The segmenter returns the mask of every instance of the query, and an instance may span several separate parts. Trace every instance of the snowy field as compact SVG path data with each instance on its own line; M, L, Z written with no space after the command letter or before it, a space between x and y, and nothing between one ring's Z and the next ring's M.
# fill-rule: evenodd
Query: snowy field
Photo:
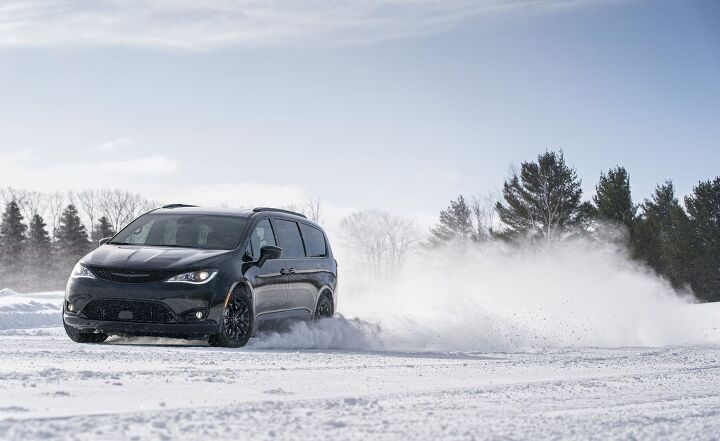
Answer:
M0 290L0 440L65 439L98 440L128 439L149 440L202 439L579 439L720 439L720 347L708 344L656 347L535 349L509 352L473 351L397 351L368 349L287 349L288 335L267 335L252 339L249 349L212 349L202 342L186 342L179 340L111 338L105 345L78 345L67 339L58 324L61 293L22 295ZM356 338L348 329L359 324L339 318L327 321L319 331L330 332L335 339ZM715 305L692 305L694 315L718 317ZM315 331L305 326L302 336Z

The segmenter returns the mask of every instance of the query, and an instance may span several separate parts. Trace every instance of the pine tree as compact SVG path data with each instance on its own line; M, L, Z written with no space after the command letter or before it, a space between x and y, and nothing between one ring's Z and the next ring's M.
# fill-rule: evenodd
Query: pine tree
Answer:
M461 194L455 201L451 201L447 209L441 211L439 221L436 227L432 228L429 239L430 244L436 246L448 241L457 240L470 240L473 238L474 230L471 217L472 215L470 208Z
M33 289L52 289L59 285L53 285L54 279L54 271L51 240L46 228L46 224L41 216L35 214L30 222L28 238L28 251L27 260L30 271L30 276L28 286Z
M625 225L628 229L631 227L636 216L637 208L633 203L631 195L629 176L625 168L620 166L609 170L607 174L601 171L600 180L596 187L596 193L593 197L594 211L595 217L600 220L614 222Z
M101 216L98 220L92 233L92 241L96 244L101 239L114 236L116 233L110 221L106 216Z
M537 162L522 162L519 176L515 173L503 186L503 202L496 203L496 210L500 219L506 227L498 236L508 238L515 238L527 236L548 240L562 238L565 233L582 225L587 216L588 207L581 202L582 193L581 184L574 169L567 166L562 152L547 152L538 156Z
M694 239L688 217L676 198L673 182L669 180L662 185L658 185L653 195L642 204L643 211L634 228L632 243L634 257L644 261L658 273L666 277L677 288L683 288L688 285L691 260Z
M90 245L85 227L81 221L77 210L72 203L66 207L61 216L56 234L57 244L62 257L60 262L63 268L73 264L90 250Z
M696 295L700 298L707 301L720 301L720 177L716 177L713 181L708 180L700 183L693 189L693 193L685 198L685 203L694 237L691 275L691 284Z
M23 281L25 268L24 263L27 243L26 233L27 227L23 222L23 218L16 200L12 200L6 205L6 209L2 217L2 222L0 225L0 285L8 285L12 284L16 287Z

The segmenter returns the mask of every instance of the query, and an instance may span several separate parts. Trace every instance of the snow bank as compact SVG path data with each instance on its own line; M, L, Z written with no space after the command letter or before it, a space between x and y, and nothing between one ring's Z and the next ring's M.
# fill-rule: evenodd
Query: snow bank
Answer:
M4 331L8 330L30 328L53 326L59 326L62 324L60 311L61 311L64 294L62 291L27 294L21 294L8 289L2 289L0 292L0 330Z

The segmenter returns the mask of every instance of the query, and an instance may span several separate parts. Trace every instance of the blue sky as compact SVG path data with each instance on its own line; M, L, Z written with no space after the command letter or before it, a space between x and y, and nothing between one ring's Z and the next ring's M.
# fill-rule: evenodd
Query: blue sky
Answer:
M281 204L312 194L337 207L380 208L434 215L457 195L499 190L511 167L548 149L563 149L569 162L577 168L589 198L600 171L620 163L629 169L636 201L648 195L656 184L672 177L681 193L687 193L694 183L720 174L720 5L714 1L474 1L438 2L381 0L359 7L360 2L336 2L329 12L316 0L276 3L256 12L250 2L226 2L220 11L199 1L195 9L175 10L172 3L155 2L152 10L115 5L112 10L87 10L57 1L57 8L30 1L0 7L0 184L44 190L121 186L167 200L236 204Z

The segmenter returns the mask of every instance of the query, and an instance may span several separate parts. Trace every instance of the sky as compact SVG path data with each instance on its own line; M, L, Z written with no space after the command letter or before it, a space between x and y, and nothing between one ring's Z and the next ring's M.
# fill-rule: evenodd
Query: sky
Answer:
M628 169L637 203L650 194L655 185L672 177L680 194L688 193L696 182L720 175L720 1L632 0L443 1L413 0L331 1L322 0L230 1L73 2L58 0L0 1L0 185L47 191L108 187L130 189L164 201L218 205L287 205L313 196L338 209L378 208L433 218L454 197L499 190L513 168L547 150L563 149L568 162L576 168L589 199L600 172L618 164Z

